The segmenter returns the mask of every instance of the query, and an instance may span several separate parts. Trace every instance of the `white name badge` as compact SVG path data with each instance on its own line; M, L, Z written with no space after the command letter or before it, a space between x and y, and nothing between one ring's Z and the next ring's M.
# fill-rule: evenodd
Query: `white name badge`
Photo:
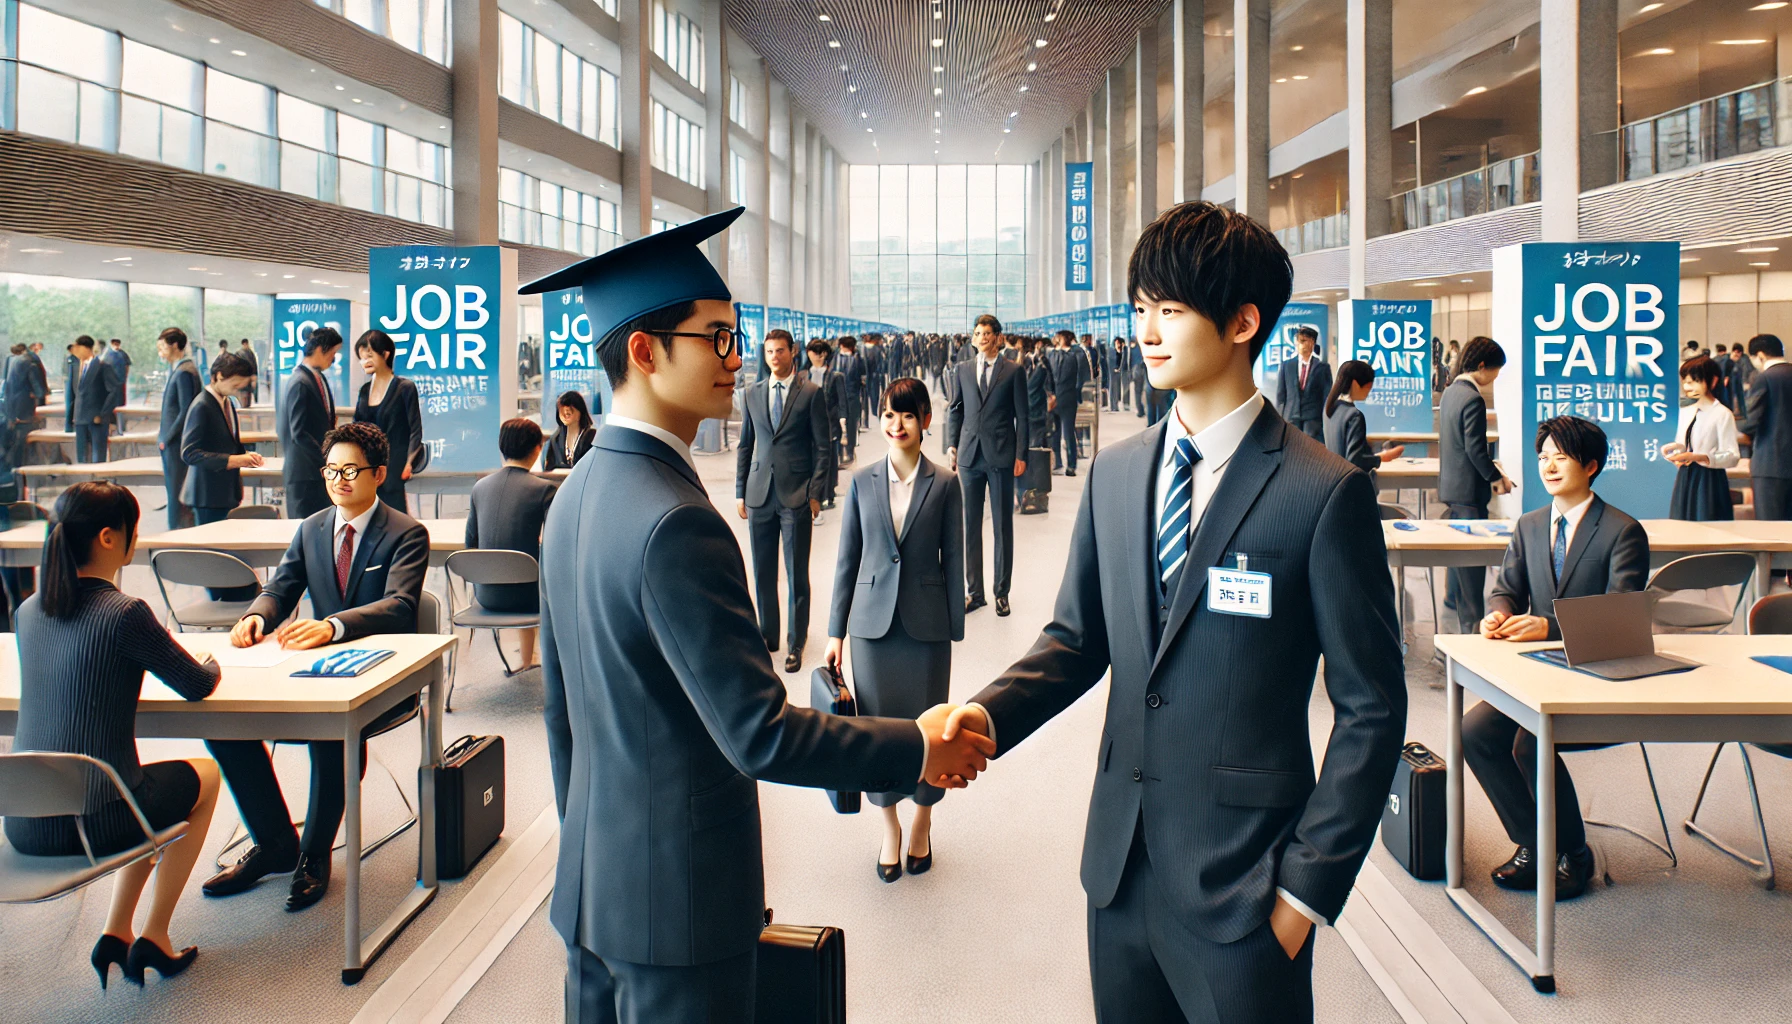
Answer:
M1271 617L1272 577L1266 573L1216 567L1208 569L1209 579L1206 590L1208 610L1224 614L1241 615L1263 618Z

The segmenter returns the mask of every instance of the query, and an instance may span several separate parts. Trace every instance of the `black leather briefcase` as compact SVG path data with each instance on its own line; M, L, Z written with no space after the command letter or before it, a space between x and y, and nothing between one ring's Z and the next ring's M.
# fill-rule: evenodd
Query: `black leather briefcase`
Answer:
M845 1024L845 997L844 932L837 928L772 924L770 909L766 913L767 924L760 937L757 956L756 1020L757 1024Z
M442 768L436 769L436 817L437 875L442 878L464 877L501 835L505 822L504 749L502 736L463 736L445 749Z
M1420 743L1412 742L1403 748L1383 815L1381 829L1381 842L1413 877L1423 880L1439 880L1445 877L1446 791L1446 767L1443 760Z
M1019 511L1023 515L1047 513L1049 509L1049 493L1052 487L1052 477L1051 473L1052 457L1050 448L1032 448L1027 451L1026 470L1020 481L1022 489Z
M857 714L855 700L837 673L824 663L813 671L811 679L811 708L835 715L852 716ZM861 794L857 792L844 792L828 791L828 795L836 811L843 814L858 813L861 809Z

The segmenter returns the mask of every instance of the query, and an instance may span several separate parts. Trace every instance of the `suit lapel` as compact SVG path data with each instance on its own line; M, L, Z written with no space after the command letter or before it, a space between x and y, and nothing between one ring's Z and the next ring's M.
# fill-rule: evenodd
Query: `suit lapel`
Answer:
M1188 556L1153 663L1153 673L1207 585L1206 569L1215 565L1262 490L1280 464L1284 430L1289 429L1279 415L1266 403L1224 470L1218 488L1212 496L1193 537Z
M606 425L595 437L593 446L613 451L651 457L674 469L693 487L708 497L694 468L663 441L645 432L626 427Z
M913 483L913 490L899 540L909 536L920 509L927 497L935 475L931 462L922 454ZM885 504L888 508L887 486Z
M1563 592L1567 581L1571 578L1578 563L1592 541L1602 519L1604 504L1603 500L1595 496L1580 523L1575 529L1564 563L1564 569L1555 582L1555 595L1559 597ZM1553 547L1551 558L1553 564ZM1546 518L1546 534L1548 529Z
M362 578L364 570L374 555L374 548L385 539L389 508L382 502L378 502L366 525L365 533L361 538L352 560L343 606L352 606L363 602L350 602L349 596L354 594Z
M1155 536L1155 467L1161 453L1166 419L1142 432L1142 446L1132 453L1126 477L1126 494L1141 499L1139 511L1127 531L1127 563L1136 568L1136 584L1132 589L1141 638L1140 649L1150 650L1153 645L1157 570L1153 540Z
M895 541L892 510L889 501L888 478L889 469L887 460L881 460L869 467L869 477L871 484L870 500L878 512L878 517L885 531L891 536L893 545Z
M795 419L795 406L803 390L803 379L794 371L786 386L786 394L781 418L774 424L773 435L774 439L782 434L787 426ZM768 417L771 405L770 400L772 384L768 384L767 391Z

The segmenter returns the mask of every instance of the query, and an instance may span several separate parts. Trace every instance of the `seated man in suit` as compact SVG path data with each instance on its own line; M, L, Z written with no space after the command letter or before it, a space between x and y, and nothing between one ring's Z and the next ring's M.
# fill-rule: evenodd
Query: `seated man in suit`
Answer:
M288 649L303 650L377 634L415 632L428 561L429 537L422 524L377 499L389 452L385 435L372 424L351 422L331 430L324 438L325 463L322 472L332 506L303 520L275 573L231 634L232 645L245 648L260 642L273 626L273 638ZM303 837L296 836L266 748L259 740L208 741L255 845L236 863L204 883L206 896L229 896L253 887L266 873L294 872L286 909L293 912L314 905L327 891L331 851L344 809L343 749L340 741L311 741L310 803ZM415 704L402 702L363 731L368 735L410 712ZM316 618L286 621L307 594Z
M1560 639L1553 606L1556 599L1642 590L1647 582L1650 555L1646 532L1635 519L1594 495L1592 485L1607 459L1607 436L1595 422L1564 415L1540 423L1535 441L1539 475L1552 500L1549 505L1523 514L1516 523L1480 629L1482 636L1517 641ZM1481 703L1464 715L1462 730L1464 755L1518 848L1512 858L1492 871L1492 880L1503 888L1528 891L1536 888L1535 737L1489 703ZM1556 757L1557 900L1572 899L1584 893L1595 869L1573 783L1562 758ZM1610 744L1557 744L1558 751L1597 749Z

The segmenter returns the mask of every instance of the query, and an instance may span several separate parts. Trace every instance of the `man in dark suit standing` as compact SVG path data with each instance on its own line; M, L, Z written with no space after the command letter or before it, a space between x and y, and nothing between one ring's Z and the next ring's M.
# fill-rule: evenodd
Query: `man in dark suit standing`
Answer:
M248 389L248 404L252 405L258 400L259 380L259 362L255 351L249 339L243 338L240 343L239 355L247 361L252 373L251 382Z
M47 380L47 371L41 356L43 342L34 342L29 346L28 353L37 379L35 393L37 405L41 406L47 402L49 391Z
M1276 406L1286 420L1315 440L1323 441L1324 406L1332 384L1331 368L1322 355L1316 353L1317 331L1304 325L1296 330L1296 356L1281 363L1278 374Z
M1593 494L1592 486L1609 453L1606 435L1594 421L1566 415L1541 422L1536 437L1541 482L1552 498L1548 506L1524 513L1517 520L1479 632L1485 637L1522 642L1561 639L1553 604L1560 599L1640 591L1647 585L1651 552L1645 530L1635 519ZM1536 737L1489 703L1480 703L1463 715L1463 753L1517 848L1509 860L1492 870L1492 880L1502 888L1531 892L1537 886L1535 769L1537 762ZM1574 899L1585 892L1595 870L1572 778L1559 755L1554 758L1556 786L1556 899ZM1557 751L1601 749L1610 743L1558 743Z
M342 348L342 337L331 327L316 328L305 342L302 358L293 371L279 403L277 431L284 460L282 474L288 518L306 518L329 506L330 500L321 472L324 462L323 437L336 426L336 403L327 375Z
M866 417L868 425L876 422L878 409L887 383L888 351L881 343L881 335L873 334L865 336L865 343L860 354L865 366L866 383L865 392Z
M116 395L116 407L128 404L127 391L129 374L132 363L130 356L124 349L122 339L112 338L110 344L110 349L106 354L117 374Z
M120 388L119 377L110 359L95 354L96 343L90 336L81 335L71 345L69 384L65 396L67 428L75 434L76 461L80 463L103 462L108 461L108 429L119 402Z
M561 831L550 921L568 945L565 1020L665 1024L750 1024L754 1017L756 956L765 913L757 780L847 790L912 792L920 780L957 786L981 769L982 748L947 746L941 738L947 706L931 709L919 722L872 717L840 718L788 703L756 625L738 542L701 485L688 448L702 420L728 415L736 370L735 316L726 286L696 246L740 215L739 208L638 240L525 286L525 293L582 285L599 357L614 390L614 406L590 453L574 468L548 512L542 544L541 608L546 729Z
M1099 452L1084 489L1054 616L1030 651L948 722L990 735L1004 756L1105 677L1111 682L1080 871L1088 902L1089 958L1098 1023L1299 1024L1312 1021L1312 926L1337 920L1376 832L1404 735L1406 702L1402 655L1375 494L1367 476L1284 422L1255 388L1251 367L1291 290L1292 270L1284 250L1263 225L1205 202L1174 206L1145 229L1131 257L1127 290L1144 309L1137 326L1153 385L1177 397L1166 421ZM1307 709L1321 656L1335 721L1316 783Z
M1482 389L1491 387L1505 362L1504 350L1490 338L1478 337L1471 340L1460 355L1458 374L1439 400L1439 500L1446 504L1446 519L1486 519L1492 495L1507 493L1513 485L1493 460L1487 437L1487 411ZM1474 633L1484 614L1485 567L1448 568L1445 607L1456 610L1461 633Z
M856 340L851 335L839 338L839 352L835 358L835 366L841 377L843 385L844 409L837 414L844 422L842 443L837 450L840 465L850 465L856 460L856 436L860 429L864 410L865 369L857 352Z
M984 313L975 320L972 339L978 354L957 368L955 393L949 405L946 437L948 461L963 485L966 528L966 612L985 606L982 520L986 495L991 512L995 569L994 596L997 615L1008 616L1013 554L1014 481L1025 474L1027 452L1031 445L1026 374L1017 360L1001 357L1002 326L995 316Z
M750 387L744 396L741 436L737 451L737 513L748 522L759 621L767 649L773 653L779 648L778 555L782 540L789 598L789 630L785 672L797 672L808 633L811 595L809 567L813 523L827 494L832 458L827 403L821 389L794 369L793 339L788 332L778 329L768 332L763 349L771 376Z
M189 340L183 330L171 327L162 331L157 340L158 355L171 366L162 397L161 415L157 438L164 474L164 483L167 496L167 521L170 530L195 525L192 508L183 501L183 490L188 474L188 466L182 455L184 430L189 410L204 385L188 351Z
M1738 432L1748 437L1751 445L1750 464L1756 518L1763 520L1792 520L1792 365L1787 365L1782 340L1771 334L1759 334L1748 342L1748 358L1757 371L1749 383L1746 414L1737 425Z
M1083 386L1090 380L1090 368L1082 347L1076 344L1072 332L1060 329L1053 337L1054 346L1046 355L1053 379L1053 407L1051 415L1051 443L1054 463L1062 468L1066 476L1075 476L1078 457L1075 421Z
M262 455L245 450L237 410L253 378L249 364L237 354L225 352L211 363L212 383L191 403L182 428L180 457L189 468L180 497L197 524L206 524L225 520L230 510L242 504L241 469L262 465ZM252 592L238 598L218 597L227 600L250 600L256 595Z
M302 650L376 634L416 632L429 553L429 536L422 524L378 499L378 486L385 478L388 449L384 434L372 424L350 422L325 435L326 461L319 480L327 480L329 505L300 524L275 573L230 634L234 647L254 646L274 624L273 637L287 649ZM341 741L310 741L310 795L303 836L296 835L266 748L260 740L207 740L255 844L237 863L205 882L206 896L229 896L253 887L267 873L293 871L286 909L298 912L316 903L327 892L333 845L344 811L344 753ZM377 732L415 710L415 698L396 705L363 730L363 737ZM307 595L315 618L287 620ZM229 362L242 366L240 360L222 353L213 364Z
M822 391L830 437L830 460L826 497L822 505L823 510L835 508L843 435L842 420L846 406L844 377L832 368L833 352L826 339L814 338L806 345L807 369L804 375ZM819 525L822 520L820 512L815 515L815 524Z

